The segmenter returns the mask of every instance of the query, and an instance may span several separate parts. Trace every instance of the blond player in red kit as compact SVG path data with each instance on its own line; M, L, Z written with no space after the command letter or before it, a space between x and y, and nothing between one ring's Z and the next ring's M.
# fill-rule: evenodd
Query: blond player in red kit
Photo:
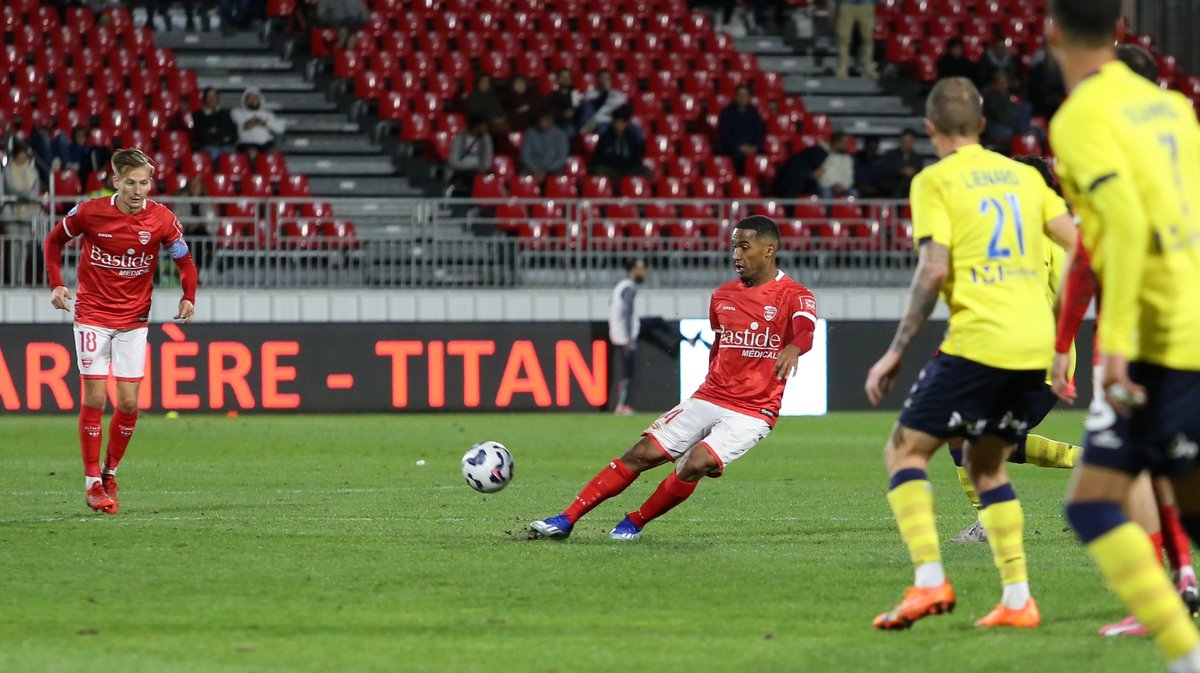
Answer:
M765 216L752 216L739 222L732 233L733 263L740 277L716 289L710 302L710 321L717 338L710 352L710 368L706 379L694 395L660 417L644 431L641 439L620 458L615 458L588 483L564 513L531 523L530 530L536 538L563 539L569 536L575 523L598 504L622 492L643 472L671 461L677 466L638 510L629 514L609 533L613 540L637 541L645 525L687 499L694 491L701 477L719 477L729 463L745 454L769 433L778 417L786 381L795 371L797 359L812 347L816 321L816 304L812 292L777 269L775 256L781 240L776 223Z
M136 425L140 384L144 376L147 335L153 280L161 248L165 248L178 267L183 293L175 319L186 323L193 320L197 273L177 219L168 208L147 198L153 182L154 165L144 153L134 148L115 152L112 163L116 195L89 200L74 207L46 238L44 250L53 307L70 312L71 293L64 283L61 266L63 247L73 238L81 236L74 322L77 363L82 379L83 397L79 419L79 433L85 474L86 504L94 510L116 515L119 509L116 471ZM116 399L103 470L100 465L101 423L106 394L106 382L110 372L116 380Z

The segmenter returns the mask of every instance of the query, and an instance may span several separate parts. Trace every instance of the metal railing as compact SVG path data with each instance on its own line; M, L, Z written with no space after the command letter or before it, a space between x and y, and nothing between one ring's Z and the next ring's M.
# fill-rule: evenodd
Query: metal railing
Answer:
M783 230L778 265L811 286L898 286L907 284L915 261L903 202L857 200L857 216L847 217L847 202L821 203L812 201L665 199L346 199L216 198L190 199L155 197L174 209L185 229L204 286L237 288L298 287L480 288L485 287L604 287L623 276L626 262L637 256L646 259L652 270L650 284L661 288L720 284L733 276L729 230L740 218L757 213L774 216ZM46 282L41 240L75 200L47 198L41 213L26 222L9 223L0 239L0 287L42 286ZM65 253L64 273L73 284L79 246L70 245ZM163 256L158 269L159 283L176 283L173 265Z

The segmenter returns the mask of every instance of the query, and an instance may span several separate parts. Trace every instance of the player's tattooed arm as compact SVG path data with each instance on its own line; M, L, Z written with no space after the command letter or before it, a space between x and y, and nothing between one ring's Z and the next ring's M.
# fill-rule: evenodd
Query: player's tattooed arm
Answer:
M930 316L937 303L941 288L948 272L949 260L949 251L946 245L929 240L921 246L917 268L914 274L903 318L898 327L890 348L898 353L902 353Z

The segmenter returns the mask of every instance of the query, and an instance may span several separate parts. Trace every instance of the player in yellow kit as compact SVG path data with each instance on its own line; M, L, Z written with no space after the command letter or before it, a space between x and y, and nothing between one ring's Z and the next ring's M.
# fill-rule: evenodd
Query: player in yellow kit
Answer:
M1003 466L1031 419L1053 356L1054 320L1045 296L1047 281L1043 232L1066 250L1074 250L1075 231L1047 197L1045 182L1037 170L980 147L979 137L984 125L979 92L966 78L947 78L936 83L926 102L926 125L940 161L917 175L911 189L915 236L921 250L904 316L890 348L869 371L864 390L875 405L892 385L906 347L931 313L941 292L950 308L949 327L938 354L923 368L884 450L891 483L888 499L915 568L915 581L898 606L874 619L879 629L907 628L919 618L952 610L956 599L942 565L926 465L936 450L951 437L965 437L968 472L983 506L979 513L1003 584L1001 603L976 626L1036 627L1041 619L1029 589L1023 544L1023 513Z
M1066 516L1116 593L1164 651L1173 673L1200 673L1200 634L1153 552L1147 534L1127 519L1120 505L1136 475L1145 469L1172 477L1184 526L1193 540L1200 538L1200 475L1196 461L1200 446L1200 224L1200 127L1188 99L1146 81L1116 59L1113 46L1121 10L1121 0L1051 0L1048 42L1072 92L1051 123L1051 140L1059 161L1060 180L1080 219L1081 236L1103 291L1099 314L1099 348L1104 372L1102 386L1112 410L1098 407L1085 422L1085 453L1068 495Z

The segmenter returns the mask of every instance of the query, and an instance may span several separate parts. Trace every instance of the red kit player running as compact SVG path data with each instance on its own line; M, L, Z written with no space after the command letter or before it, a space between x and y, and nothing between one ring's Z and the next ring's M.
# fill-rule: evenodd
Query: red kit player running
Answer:
M534 537L564 540L581 517L605 500L621 493L643 472L670 461L678 464L638 510L630 514L609 533L613 540L637 540L646 524L690 497L702 477L720 477L727 465L747 452L770 432L778 416L786 380L795 372L798 358L811 349L817 317L814 294L776 269L776 255L781 240L776 223L765 216L752 216L739 222L732 233L733 262L740 277L716 289L710 303L710 323L717 337L710 354L710 368L706 379L694 395L657 419L624 455L613 460L590 481L563 513L529 525Z
M79 431L85 475L86 504L94 510L116 515L119 506L116 470L130 440L137 418L139 391L144 372L152 283L161 248L165 248L178 267L183 291L175 320L190 322L194 315L197 273L177 219L167 207L146 198L153 181L154 164L137 148L117 151L111 160L117 194L90 200L75 206L47 237L44 246L47 271L52 292L51 303L55 308L69 312L71 295L64 282L61 269L63 247L74 237L83 236L78 265L77 301L74 312L74 328L78 367L82 378L83 397L79 419ZM109 426L109 437L103 472L100 466L101 422L110 370L116 380L116 407Z

